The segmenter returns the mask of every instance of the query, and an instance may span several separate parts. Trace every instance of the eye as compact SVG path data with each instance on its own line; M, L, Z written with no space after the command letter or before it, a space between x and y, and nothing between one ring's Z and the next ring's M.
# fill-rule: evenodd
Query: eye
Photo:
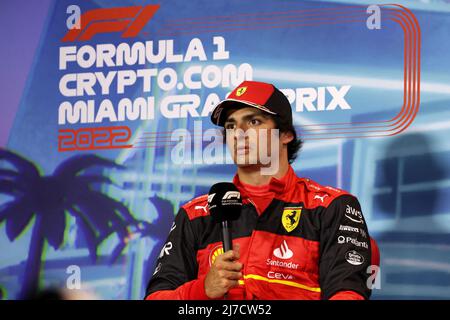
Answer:
M254 118L249 121L250 125L255 126L260 125L261 123L261 121L259 119L255 118Z
M235 128L235 124L233 123L226 123L224 126L225 129L233 129Z

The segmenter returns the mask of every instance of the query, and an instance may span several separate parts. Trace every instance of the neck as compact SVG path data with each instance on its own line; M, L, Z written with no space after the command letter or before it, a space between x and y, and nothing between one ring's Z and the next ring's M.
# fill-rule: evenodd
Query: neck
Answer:
M238 166L237 173L240 181L244 183L257 186L269 184L272 177L280 179L288 172L289 164L287 160L285 161L280 161L279 168L275 174L271 175L265 175L261 174L261 166L256 165L239 167Z

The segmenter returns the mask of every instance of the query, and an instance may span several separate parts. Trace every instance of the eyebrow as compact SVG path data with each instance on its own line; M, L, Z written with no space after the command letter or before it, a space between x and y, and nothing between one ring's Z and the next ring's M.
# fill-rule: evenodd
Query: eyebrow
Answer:
M256 116L261 116L264 118L269 118L269 115L257 109L255 111L249 114L243 116L242 119L243 121L247 121ZM236 121L233 117L232 115L225 120L225 124L228 123L235 123Z

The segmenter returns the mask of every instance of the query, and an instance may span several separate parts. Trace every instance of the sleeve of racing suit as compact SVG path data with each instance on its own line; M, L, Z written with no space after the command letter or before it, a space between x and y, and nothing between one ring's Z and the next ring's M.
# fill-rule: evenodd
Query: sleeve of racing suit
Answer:
M370 240L366 224L358 200L354 197L350 195L343 195L333 200L324 210L321 215L321 220L319 280L322 291L322 299L329 299L340 292L345 291L352 291L369 300L371 291L366 284L370 274L366 271L371 262L371 253Z
M364 297L353 291L340 291L331 297L329 300L364 300Z
M181 208L176 216L167 240L162 249L156 264L156 269L147 286L146 295L146 300L157 299L183 300L208 299L204 287L204 277L197 279L198 266L196 259L196 237L192 229L190 221L185 210Z

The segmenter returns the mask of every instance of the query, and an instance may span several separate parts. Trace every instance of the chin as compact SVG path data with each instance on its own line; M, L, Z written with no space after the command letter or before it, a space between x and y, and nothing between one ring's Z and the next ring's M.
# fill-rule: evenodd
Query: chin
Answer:
M235 160L234 162L238 168L242 168L249 169L253 167L254 168L260 168L261 166L261 164L259 163L249 163L249 161L245 161L245 163L240 163L238 164Z

